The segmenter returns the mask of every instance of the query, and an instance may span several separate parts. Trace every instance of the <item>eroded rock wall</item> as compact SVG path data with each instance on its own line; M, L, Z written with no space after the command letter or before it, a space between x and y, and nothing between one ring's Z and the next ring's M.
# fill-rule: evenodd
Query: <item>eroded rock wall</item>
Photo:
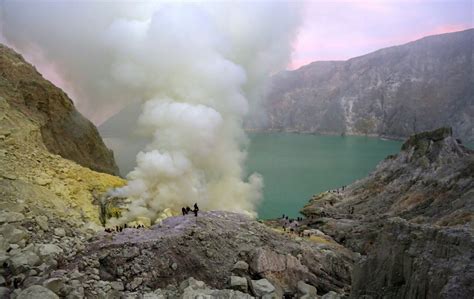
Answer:
M342 189L334 190L314 196L301 212L310 219L310 225L323 231L348 248L362 255L352 274L351 298L472 298L474 291L470 282L474 281L473 239L474 217L474 152L464 146L452 136L451 128L441 128L436 130L411 136L404 144L399 154L387 157L369 176Z
M8 47L0 45L0 98L8 104L9 108L18 111L24 119L39 129L38 133L42 144L52 153L73 161L81 165L100 172L118 175L118 169L114 160L113 154L104 144L95 126L76 110L70 98L61 90L43 78L41 74L18 54ZM9 116L6 110L1 110L4 119L0 133L4 136L10 135L14 131L25 130L23 123L10 123L10 126L6 126Z
M256 114L247 125L249 129L290 131L329 134L349 134L383 136L395 138L404 138L416 133L433 129L443 126L452 126L455 136L469 142L474 142L474 76L473 72L474 48L474 29L464 31L432 36L403 45L386 48L369 54L344 61L329 61L313 62L294 71L286 71L273 76L263 106L263 113Z

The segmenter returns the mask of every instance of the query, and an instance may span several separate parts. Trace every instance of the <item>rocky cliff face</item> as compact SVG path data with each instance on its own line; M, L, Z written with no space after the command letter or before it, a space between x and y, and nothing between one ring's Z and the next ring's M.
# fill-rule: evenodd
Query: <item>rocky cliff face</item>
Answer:
M256 129L322 133L327 134L362 134L403 138L418 132L430 130L443 126L452 126L455 136L470 142L474 141L474 77L473 73L474 47L474 29L428 37L400 46L391 47L345 61L314 62L297 70L280 73L272 78L264 104L264 114L252 119L247 128Z
M5 136L17 133L25 128L21 124L8 121L8 112L4 109L13 109L21 113L22 118L38 128L41 142L50 152L94 170L111 174L118 174L118 169L114 161L113 154L104 144L94 125L77 111L71 101L64 92L43 78L34 67L25 61L21 56L5 46L0 45L0 97L4 102L2 111L3 121L0 134Z
M37 286L51 276L51 272L65 261L84 249L86 241L99 227L99 206L94 201L93 193L104 192L113 187L122 186L125 182L122 178L105 173L94 171L77 163L108 172L115 172L116 168L111 154L103 144L94 126L77 113L66 95L49 83L18 55L8 48L0 46L0 298L58 298L53 292ZM20 296L20 291L30 285L34 288Z
M356 182L342 190L315 195L302 211L307 217L314 218L311 225L320 229L351 249L363 255L356 265L352 278L352 298L383 298L469 298L473 296L474 265L472 258L474 211L474 152L464 147L453 137L451 128L443 128L430 132L421 133L411 137L403 144L401 152L397 155L388 157L378 165L375 171L366 178Z

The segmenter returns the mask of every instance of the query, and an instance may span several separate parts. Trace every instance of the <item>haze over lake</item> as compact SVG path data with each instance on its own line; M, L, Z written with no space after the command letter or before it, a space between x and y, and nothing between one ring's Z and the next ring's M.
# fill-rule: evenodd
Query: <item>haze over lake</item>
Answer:
M258 172L264 176L264 198L258 210L259 217L264 219L278 217L284 214L294 217L299 216L299 210L307 203L309 198L314 194L349 184L355 180L362 178L371 172L379 162L389 155L397 153L401 146L402 142L375 138L354 136L323 136L288 133L249 133L251 141L247 162L247 169L248 173Z

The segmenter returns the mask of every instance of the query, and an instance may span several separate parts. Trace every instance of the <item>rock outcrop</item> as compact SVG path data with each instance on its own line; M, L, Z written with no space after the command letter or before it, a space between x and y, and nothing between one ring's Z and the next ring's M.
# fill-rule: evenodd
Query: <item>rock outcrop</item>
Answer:
M351 298L384 298L472 298L474 291L472 284L474 277L472 253L474 242L474 152L461 145L459 141L452 137L452 129L442 128L431 132L420 133L409 138L403 145L400 154L385 158L369 176L341 190L323 193L313 197L307 206L301 212L313 220L311 225L321 230L354 251L362 254L362 258L357 262L352 277Z
M95 127L75 110L71 101L63 92L41 77L39 73L19 55L4 46L0 46L0 204L3 210L37 216L41 219L51 214L84 223L91 221L98 223L98 206L93 204L92 192L103 192L112 187L123 185L125 181L118 177L94 171L77 163L104 171L113 173L117 171L111 152L105 147ZM47 219L39 220L44 231L48 230Z
M6 46L0 45L0 117L2 121L0 135L3 140L12 138L16 135L22 135L21 138L32 138L34 133L37 139L50 153L59 155L91 169L101 172L118 175L118 169L113 158L113 154L104 144L95 126L75 109L73 103L64 92L42 77L33 66L26 62L21 56ZM11 111L15 111L16 117L10 117Z
M418 132L431 130L444 126L452 127L456 136L468 142L474 142L474 75L473 71L474 51L474 28L464 31L431 36L403 45L386 48L369 54L344 61L327 61L313 62L294 71L286 71L273 76L263 106L263 114L259 114L252 118L247 125L248 129L290 131L329 134L346 134L383 136L395 138L404 138Z
M318 294L332 293L347 294L350 289L350 275L355 257L351 252L335 242L322 239L302 238L270 228L264 224L240 214L216 211L200 213L198 217L191 215L166 218L162 223L148 228L126 228L118 232L95 232L75 222L52 215L45 220L28 213L18 219L12 220L19 212L4 211L0 231L0 285L5 288L0 290L12 298L30 298L34 292L44 294L45 298L153 298L237 298L279 298L297 295L302 298L319 298Z
M171 217L147 229L136 229L128 228L116 234L104 233L96 237L83 254L66 268L84 272L95 271L102 280L112 282L116 281L129 282L124 284L124 289L129 292L162 289L170 285L177 285L192 276L215 289L232 289L238 292L247 292L254 296L275 295L277 299L286 294L298 294L298 281L304 282L315 289L306 288L308 292L315 292L316 288L321 294L333 291L340 293L348 292L349 288L353 257L349 251L334 242L318 242L308 239L291 237L275 231L260 223L244 215L227 212L202 212L197 218L192 215ZM86 294L97 287L92 285L85 289Z
M99 227L99 204L95 203L93 193L102 193L113 187L122 186L125 182L122 178L92 170L78 163L106 172L115 173L116 169L111 152L104 146L94 126L76 111L72 103L64 93L42 78L31 65L27 64L20 56L4 46L0 46L0 288L1 298L57 298L60 293L56 281L49 280L52 271L73 257L85 248L84 244Z

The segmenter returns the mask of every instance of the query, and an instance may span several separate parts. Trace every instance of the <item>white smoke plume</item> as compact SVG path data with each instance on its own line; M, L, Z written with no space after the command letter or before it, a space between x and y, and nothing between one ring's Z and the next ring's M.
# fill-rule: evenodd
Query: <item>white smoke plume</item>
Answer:
M299 24L299 6L285 2L201 3L122 2L60 1L52 2L32 1L5 1L2 8L2 34L8 43L41 65L52 66L54 72L70 85L70 91L83 113L96 119L116 111L128 102L143 102L143 110L137 122L140 131L153 140L137 155L137 166L128 176L128 185L115 192L132 199L130 211L125 217L129 220L139 216L145 216L153 220L167 207L179 212L181 207L198 203L202 209L219 209L255 213L263 185L262 178L256 173L245 179L243 166L247 140L242 127L243 119L261 95L263 85L268 75L285 67L290 56L292 42Z

